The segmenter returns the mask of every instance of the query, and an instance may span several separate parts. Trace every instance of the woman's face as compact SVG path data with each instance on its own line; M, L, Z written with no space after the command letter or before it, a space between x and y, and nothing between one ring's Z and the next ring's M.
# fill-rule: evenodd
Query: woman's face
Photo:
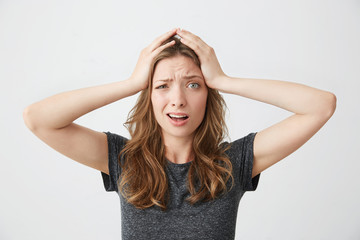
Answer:
M165 139L169 137L184 137L193 138L195 131L203 120L205 112L208 92L201 70L193 61L191 58L180 55L173 57L164 59L158 62L153 75L153 83L151 97L152 104L155 117L162 129L163 136Z

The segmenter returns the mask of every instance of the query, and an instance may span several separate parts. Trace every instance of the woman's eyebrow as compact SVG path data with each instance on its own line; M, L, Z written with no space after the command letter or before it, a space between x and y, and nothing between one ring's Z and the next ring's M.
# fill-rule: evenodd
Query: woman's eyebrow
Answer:
M173 80L169 78L165 79L163 79L155 80L155 82L161 81L162 82L168 82Z
M199 78L203 78L201 76L197 75L188 75L190 76L185 76L182 78L186 79Z
M201 78L202 80L202 77L198 75L190 75L182 77L182 79L186 79L186 80L194 78ZM155 80L155 82L159 81L166 82L172 81L174 79L168 78L164 79Z

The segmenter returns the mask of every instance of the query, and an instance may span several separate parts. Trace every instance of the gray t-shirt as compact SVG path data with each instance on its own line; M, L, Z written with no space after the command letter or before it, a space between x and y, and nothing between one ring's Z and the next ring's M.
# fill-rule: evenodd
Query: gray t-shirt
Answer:
M143 210L135 208L132 204L128 203L118 191L117 181L121 173L120 167L118 163L118 155L126 143L127 139L116 134L106 132L108 141L109 157L109 175L101 172L105 189L107 191L116 191L120 198L121 210L121 234L123 240L140 240L144 239L149 240L199 239L216 240L228 240L235 238L236 222L239 202L245 191L252 191L256 190L259 180L260 174L252 179L253 155L253 141L256 133L251 133L246 136L231 143L231 148L226 152L232 163L233 167L234 187L227 194L209 202L202 203L197 203L192 206L185 200L190 194L187 189L186 181L189 168L191 162L183 164L176 164L168 161L166 172L169 180L170 196L170 200L167 211L163 212L157 205Z

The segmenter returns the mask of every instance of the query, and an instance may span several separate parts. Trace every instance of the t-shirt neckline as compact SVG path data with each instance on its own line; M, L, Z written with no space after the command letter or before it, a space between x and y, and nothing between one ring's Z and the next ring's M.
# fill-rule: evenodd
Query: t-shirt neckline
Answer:
M175 167L186 167L190 166L192 161L184 163L178 163L180 164L172 162L166 158L168 165Z

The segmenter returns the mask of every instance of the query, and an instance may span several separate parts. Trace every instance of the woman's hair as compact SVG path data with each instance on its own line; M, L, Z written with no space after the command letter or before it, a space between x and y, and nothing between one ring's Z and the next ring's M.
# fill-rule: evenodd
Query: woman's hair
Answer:
M188 57L200 68L200 62L198 57L192 49L183 44L176 37L170 37L164 44L172 40L176 40L175 44L165 49L156 56L151 65L149 77L149 83L148 88L142 91L135 105L129 114L126 124L132 138L127 142L125 147L121 152L119 156L119 161L121 166L121 173L119 187L121 193L127 200L137 208L144 209L155 205L159 206L162 210L166 210L169 199L169 194L168 181L165 170L167 163L165 156L165 147L163 142L161 128L155 118L151 100L152 80L157 63L163 59L180 55ZM230 188L232 188L234 181L232 174L232 164L224 152L228 149L221 144L227 133L225 122L225 102L217 90L208 88L208 94L205 114L203 120L195 132L193 143L194 160L191 162L188 174L187 185L191 196L186 199L190 204L194 204L199 201L209 201L228 191L227 187L227 183L230 178L232 180ZM123 159L120 158L123 154Z

